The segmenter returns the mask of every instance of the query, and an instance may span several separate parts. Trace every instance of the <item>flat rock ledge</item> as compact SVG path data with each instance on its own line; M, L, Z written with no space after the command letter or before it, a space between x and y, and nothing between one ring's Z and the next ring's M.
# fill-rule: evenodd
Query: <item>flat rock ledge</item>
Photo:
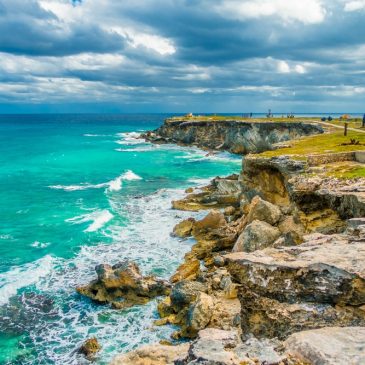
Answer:
M246 288L260 295L286 302L293 303L299 300L313 302L337 304L360 305L365 304L365 239L357 241L351 241L347 235L334 235L328 236L316 234L307 236L307 240L300 246L276 248L268 248L250 253L240 252L228 254L224 256L228 263L228 270L234 278Z
M300 332L292 335L286 340L284 344L288 352L302 360L314 365L360 365L365 364L365 327L349 327L345 328L335 327L329 327L320 329Z

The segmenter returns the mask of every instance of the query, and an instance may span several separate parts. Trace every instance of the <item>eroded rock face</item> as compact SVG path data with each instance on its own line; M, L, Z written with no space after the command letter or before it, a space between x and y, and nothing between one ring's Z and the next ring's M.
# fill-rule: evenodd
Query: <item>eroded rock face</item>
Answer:
M243 337L251 333L258 338L274 338L285 339L292 333L307 329L312 329L330 326L365 326L365 312L357 307L347 306L334 306L327 304L302 302L293 304L286 302L279 302L278 300L267 298L246 290L242 290L239 294L241 305L241 322Z
M200 330L204 329L209 323L211 319L213 313L213 309L214 305L212 297L202 292L200 292L195 302L189 309L187 317L187 324L186 324L188 332L194 335Z
M144 138L152 142L161 143L176 143L186 145L196 145L200 147L212 149L227 150L234 153L244 154L254 152L258 152L271 149L273 144L311 134L323 133L323 129L319 126L313 124L299 123L293 122L289 123L267 122L262 123L256 122L231 120L217 121L207 121L171 120L167 119L163 125L153 132L143 135Z
M315 365L338 365L343 364L360 365L365 364L365 327L327 327L325 328L300 332L292 335L286 340L284 344L288 352L303 360Z
M247 226L244 230L240 235L237 240L233 248L232 252L250 252L268 247L273 244L280 235L279 229L265 222L255 220Z
M185 220L184 220L176 225L173 230L173 235L181 238L185 238L191 236L191 235L195 221L195 219L193 218L189 218Z
M81 294L90 298L100 303L110 303L116 308L121 309L129 307L135 304L143 304L152 298L161 295L167 295L170 291L170 284L166 281L157 278L153 276L142 276L138 267L135 263L127 260L112 266L104 264L98 265L95 269L97 273L98 279L93 281L88 285L82 287L78 287L77 291Z
M247 223L250 223L256 220L265 222L271 225L278 223L282 215L281 211L278 206L275 205L262 199L258 196L255 196L251 202L250 209L249 213L247 217Z
M292 302L299 300L312 302L357 305L365 304L365 241L350 243L346 240L346 236L334 235L335 242L328 242L328 236L319 235L317 240L309 240L300 246L280 248L271 248L251 253L234 253L226 255L225 258L228 262L228 268L233 277L246 288L258 294L283 301ZM321 237L327 237L326 239L321 241Z
M205 293L207 292L207 287L203 284L199 282L195 281L190 281L184 280L186 281L181 281L176 284L173 288L170 295L171 300L171 304L178 310L182 309L185 306L196 300L200 292Z
M175 346L170 346L155 344L141 347L136 350L123 355L119 355L114 358L110 364L111 365L173 365L175 360L177 360L186 356L190 344L182 344Z

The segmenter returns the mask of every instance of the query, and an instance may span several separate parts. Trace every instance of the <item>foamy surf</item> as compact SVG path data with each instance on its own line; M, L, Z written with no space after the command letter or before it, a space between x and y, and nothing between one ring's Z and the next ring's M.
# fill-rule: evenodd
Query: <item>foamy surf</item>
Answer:
M89 213L77 216L72 218L66 219L66 222L73 224L80 224L88 222L93 222L83 231L86 232L94 232L100 229L114 217L115 216L106 209L102 210L97 210L91 213Z
M135 180L140 180L143 179L132 171L132 170L128 170L122 174L114 179L110 181L98 184L82 183L78 185L55 185L47 186L51 189L57 190L72 191L80 191L90 189L95 189L106 188L110 191L117 191L121 190L122 186L122 181L124 180L128 181Z
M47 255L42 258L34 262L13 268L9 271L0 274L0 305L6 304L8 302L9 298L17 294L18 290L33 284L37 283L40 278L44 277L50 273L52 269L53 258L49 255Z

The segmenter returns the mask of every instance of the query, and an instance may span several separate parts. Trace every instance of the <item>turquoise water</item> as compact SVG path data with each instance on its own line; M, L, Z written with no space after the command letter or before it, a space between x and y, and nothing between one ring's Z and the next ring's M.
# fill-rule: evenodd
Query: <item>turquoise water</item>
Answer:
M226 175L240 170L240 158L225 153L207 157L202 150L171 145L153 145L136 138L141 131L159 127L166 115L14 115L0 117L0 360L0 364L79 364L84 362L75 351L86 338L96 335L103 348L97 363L106 363L117 353L129 350L141 344L155 342L170 335L174 328L167 327L152 328L151 324L156 317L155 302L123 311L118 311L95 304L75 293L75 287L93 280L95 264L112 263L128 258L136 261L144 273L152 273L168 278L193 242L179 240L170 236L173 227L179 220L194 214L171 210L171 200L183 196L183 189L188 186L203 184L206 179L219 175Z

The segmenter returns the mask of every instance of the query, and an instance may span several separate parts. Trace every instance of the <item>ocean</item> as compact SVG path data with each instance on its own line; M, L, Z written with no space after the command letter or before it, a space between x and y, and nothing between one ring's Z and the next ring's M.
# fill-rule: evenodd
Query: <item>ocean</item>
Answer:
M174 330L173 326L155 327L151 324L157 317L156 302L119 311L106 306L96 304L76 293L74 288L95 278L94 266L101 263L114 264L127 258L136 261L145 275L151 273L168 279L192 245L192 240L180 240L169 235L175 224L187 217L205 214L171 210L171 200L183 197L186 187L202 185L218 174L222 176L240 172L241 158L224 152L211 156L196 148L185 148L174 145L152 145L137 138L141 132L159 127L167 116L162 114L118 115L0 115L0 364L87 364L76 351L85 339L95 336L103 346L96 364L106 364L118 353L125 352L141 345L167 339Z

